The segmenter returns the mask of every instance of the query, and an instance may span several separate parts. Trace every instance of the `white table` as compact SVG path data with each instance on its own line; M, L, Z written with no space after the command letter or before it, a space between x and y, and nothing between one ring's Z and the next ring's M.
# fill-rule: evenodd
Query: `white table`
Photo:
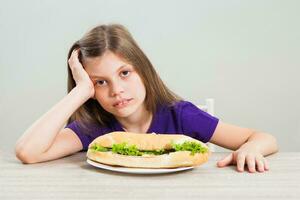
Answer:
M209 162L199 167L186 171L168 174L154 175L139 175L119 173L96 168L86 163L85 152L78 153L74 155L50 162L28 165L21 164L15 157L12 151L0 151L0 199L15 199L19 200L26 199L135 199L220 199L280 199L300 199L300 152L278 153L267 158L269 160L271 168L269 172L252 174L247 172L242 173L238 173L234 166L223 168L216 167L216 162L227 153L215 153L210 157Z

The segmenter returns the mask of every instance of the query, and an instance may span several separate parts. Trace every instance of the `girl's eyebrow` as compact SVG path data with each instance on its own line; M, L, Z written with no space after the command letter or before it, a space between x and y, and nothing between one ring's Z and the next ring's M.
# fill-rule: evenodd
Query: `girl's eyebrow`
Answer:
M121 66L116 70L115 74L116 73L117 73L122 69L127 66L129 66L125 64ZM89 76L92 78L107 78L103 76L91 75Z

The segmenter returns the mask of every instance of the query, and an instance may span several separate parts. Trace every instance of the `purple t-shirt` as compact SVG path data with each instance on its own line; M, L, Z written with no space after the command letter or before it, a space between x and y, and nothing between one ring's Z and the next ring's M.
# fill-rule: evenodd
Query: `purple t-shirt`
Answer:
M212 136L215 130L219 120L215 117L203 111L193 104L187 101L181 101L172 106L162 106L158 107L156 112L153 116L152 122L147 132L148 134L153 132L163 134L183 134L204 142L208 142ZM81 141L83 146L83 150L87 150L90 143L97 137L113 131L125 131L117 120L113 120L109 126L110 127L103 127L99 126L92 129L91 133L85 134L80 128L77 121L73 121L65 127L69 128L74 131Z

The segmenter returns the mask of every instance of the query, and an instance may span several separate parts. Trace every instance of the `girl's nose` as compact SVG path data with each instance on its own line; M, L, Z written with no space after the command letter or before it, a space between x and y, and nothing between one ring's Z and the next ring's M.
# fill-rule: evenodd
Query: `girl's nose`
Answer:
M116 96L122 93L124 93L124 90L120 83L112 83L111 90L111 94L112 96Z

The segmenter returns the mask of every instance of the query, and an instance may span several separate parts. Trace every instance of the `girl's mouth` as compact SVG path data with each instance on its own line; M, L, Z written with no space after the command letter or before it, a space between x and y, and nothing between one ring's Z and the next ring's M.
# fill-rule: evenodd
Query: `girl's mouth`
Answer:
M113 105L115 108L123 108L127 106L132 99L124 99L118 102Z

